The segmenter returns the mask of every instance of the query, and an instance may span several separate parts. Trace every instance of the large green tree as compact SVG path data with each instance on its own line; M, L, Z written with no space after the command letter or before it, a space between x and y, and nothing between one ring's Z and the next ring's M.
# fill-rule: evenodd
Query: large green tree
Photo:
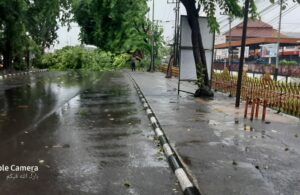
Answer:
M25 26L22 20L23 19L26 12L26 5L24 1L12 0L3 0L1 1L0 2L0 8L1 34L1 50L0 50L3 55L3 58L4 68L6 68L10 67L10 65L15 53L21 49L22 43L24 39L23 39L25 32Z
M25 55L27 59L29 58L28 51L31 45L34 45L42 51L51 45L57 37L56 31L58 28L58 24L60 21L64 21L68 18L69 4L70 6L69 0L0 0L0 52L3 56L4 68L12 68L12 61L16 64L21 62Z
M73 0L73 8L74 18L81 28L81 39L83 43L95 45L104 50L116 53L123 52L133 52L140 49L149 47L148 38L150 34L149 21L147 21L145 16L149 9L147 6L146 0Z
M59 21L63 24L69 21L70 15L70 4L69 0L28 0L27 3L28 10L26 14L27 18L26 19L26 23L27 29L31 36L34 41L43 49L52 45L57 38L57 31L59 27Z

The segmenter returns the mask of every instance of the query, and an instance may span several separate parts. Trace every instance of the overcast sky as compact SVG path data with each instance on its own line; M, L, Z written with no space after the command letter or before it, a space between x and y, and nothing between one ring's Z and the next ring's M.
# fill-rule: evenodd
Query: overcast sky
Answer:
M160 20L159 24L164 28L164 34L165 40L170 41L173 37L174 33L175 11L174 13L175 4L169 3L167 2L176 0L154 0L155 6L155 12L154 16L155 20ZM300 5L292 2L292 0L289 0L287 8L283 11L282 24L282 32L300 32ZM275 5L271 6L270 0L256 0L259 13L260 12L268 7L268 9L260 14L262 21L268 23L277 29L278 28L279 10L279 5ZM58 39L59 43L55 45L55 48L59 48L63 47L67 45L77 45L80 43L78 39L80 30L77 24L72 24L72 29L68 32L66 27L61 27L58 31L59 38ZM217 17L220 22L221 32L229 31L227 16L223 16L218 13ZM147 16L152 20L152 1L148 1L148 6L150 7L150 11ZM180 5L180 12L182 15L186 15L184 5ZM232 26L236 25L242 21L241 19L234 19Z

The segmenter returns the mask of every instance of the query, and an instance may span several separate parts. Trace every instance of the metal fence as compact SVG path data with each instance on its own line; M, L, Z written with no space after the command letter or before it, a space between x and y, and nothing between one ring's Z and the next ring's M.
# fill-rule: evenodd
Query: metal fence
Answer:
M256 64L245 64L243 69L249 73L265 74L267 73L273 75L275 71L275 67L274 65ZM278 72L279 75L281 76L296 77L300 78L300 67L298 66L280 66ZM224 63L214 63L213 65L213 69L216 70L224 70L225 66L229 71L238 71L238 64L225 65Z
M244 72L243 78L241 95L243 100L249 98L253 100L258 98L262 103L265 99L269 107L273 108L278 110L295 116L300 117L300 84L292 83L288 83L270 80L265 78L261 79L247 77ZM212 81L212 88L218 91L224 92L230 94L230 96L235 96L236 94L237 77L230 75L228 71L224 71L223 73L214 73Z

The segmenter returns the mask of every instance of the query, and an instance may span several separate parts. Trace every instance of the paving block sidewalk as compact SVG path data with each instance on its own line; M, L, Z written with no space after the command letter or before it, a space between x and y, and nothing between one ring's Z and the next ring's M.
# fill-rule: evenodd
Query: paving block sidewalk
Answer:
M267 119L270 123L266 124L260 120L255 120L252 122L244 118L244 104L238 109L234 108L235 99L221 93L215 93L215 98L212 100L204 100L182 92L177 97L177 89L178 81L176 78L166 79L164 74L160 73L154 73L136 72L131 74L140 87L153 110L158 118L160 123L171 143L175 148L192 174L196 179L201 192L208 195L225 194L255 194L259 195L276 194L300 194L300 123L299 119L283 114L276 114L276 111L267 109ZM182 83L185 90L193 92L196 87L191 83Z

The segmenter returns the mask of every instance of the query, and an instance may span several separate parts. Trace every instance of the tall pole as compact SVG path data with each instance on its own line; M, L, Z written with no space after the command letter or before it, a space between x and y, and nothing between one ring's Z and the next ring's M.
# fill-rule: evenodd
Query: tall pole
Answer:
M277 81L278 74L279 64L279 55L280 47L280 43L281 35L280 37L281 30L281 26L282 12L282 8L283 0L280 0L280 6L279 21L278 27L277 38L277 48L276 63L274 75L274 80Z
M247 31L248 15L249 9L249 0L245 0L244 17L243 25L243 29L241 45L241 52L239 64L238 76L237 87L236 96L236 100L235 107L238 108L240 104L241 89L242 81L243 66L244 60L245 47L246 43Z
M152 44L151 53L151 59L150 72L153 72L154 70L155 63L154 50L154 17L155 9L154 11L155 7L155 0L151 0L153 1L152 10L152 33L151 46Z
M179 51L178 53L179 43L179 18L180 0L174 0L171 2L168 1L168 3L175 3L175 16L174 33L173 51L173 64L170 58L170 60L168 66L166 78L171 78L172 76L172 65L178 66L178 59Z
M176 0L176 16L175 29L175 33L174 48L174 64L177 65L178 65L178 57L179 53L178 55L179 39L179 11L180 7L179 9L180 0Z
M176 0L175 13L175 18L174 33L174 43L173 48L174 60L174 64L176 64L176 52L177 54L176 49L177 35L177 24L178 26L177 21L178 21L177 18L178 14L177 16L177 1L179 0Z
M228 54L229 54L228 58L229 56L228 61L229 67L229 71L231 71L232 56L231 45L232 38L231 35L231 28L232 20L230 14L229 17L229 51Z

